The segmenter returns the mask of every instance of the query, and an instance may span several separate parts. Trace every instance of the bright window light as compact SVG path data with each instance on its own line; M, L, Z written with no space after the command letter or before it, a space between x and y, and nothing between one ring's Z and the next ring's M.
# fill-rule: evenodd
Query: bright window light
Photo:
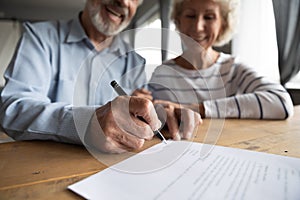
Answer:
M233 40L232 53L238 57L243 62L257 71L262 75L266 76L275 81L279 82L278 54L275 23L272 0L242 0L241 3L241 8L240 13L238 30L236 35Z

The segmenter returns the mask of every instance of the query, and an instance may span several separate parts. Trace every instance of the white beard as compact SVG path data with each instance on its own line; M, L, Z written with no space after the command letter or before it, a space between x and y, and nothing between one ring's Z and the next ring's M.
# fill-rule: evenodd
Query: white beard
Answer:
M108 19L107 20L102 17L100 13L102 6L110 4L115 4L115 0L103 0L101 5L95 6L91 4L91 0L90 2L89 0L87 4L89 13L92 23L97 30L103 34L107 36L113 36L119 33L129 25L130 20L126 20L128 19L128 10L127 8L123 8L125 12L124 21L122 21L120 25L116 25Z

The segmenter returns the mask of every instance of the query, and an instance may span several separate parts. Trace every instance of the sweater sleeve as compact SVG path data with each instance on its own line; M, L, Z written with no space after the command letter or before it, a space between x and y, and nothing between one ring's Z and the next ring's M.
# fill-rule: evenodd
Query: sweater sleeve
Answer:
M204 104L206 117L217 118L241 118L264 119L285 119L293 115L293 104L290 96L283 86L277 83L272 82L265 77L261 77L255 72L243 65L238 65L235 70L236 70L230 84L232 94L227 94L228 96L220 99L205 101L202 103Z

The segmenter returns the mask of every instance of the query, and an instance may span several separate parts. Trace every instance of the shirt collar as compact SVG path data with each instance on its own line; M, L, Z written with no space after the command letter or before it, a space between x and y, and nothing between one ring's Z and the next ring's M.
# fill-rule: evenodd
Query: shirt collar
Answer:
M129 49L128 45L126 45L126 44L119 35L116 35L113 40L109 48L109 52L118 52L120 56L121 55L124 55Z
M86 34L84 29L80 21L81 12L77 17L72 20L68 33L66 40L67 43L79 42L85 39L86 39L92 44L90 41L90 40ZM127 52L131 51L132 49L128 46L130 45L126 44L120 36L120 34L119 34L115 36L108 50L108 52L114 53L112 52L117 52L120 54L118 55L123 55Z
M66 40L67 43L78 42L83 40L84 39L88 38L80 22L80 18L81 12L77 17L73 19L69 28L69 29Z

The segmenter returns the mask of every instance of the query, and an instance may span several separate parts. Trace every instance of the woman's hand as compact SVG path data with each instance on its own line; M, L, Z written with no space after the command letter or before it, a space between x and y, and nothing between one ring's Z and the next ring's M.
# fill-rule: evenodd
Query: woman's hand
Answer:
M172 139L176 140L180 140L181 138L186 139L191 139L195 128L202 123L201 115L197 112L194 111L179 104L173 102L162 100L155 100L154 102L156 110L157 113L160 119L165 122L167 126Z

